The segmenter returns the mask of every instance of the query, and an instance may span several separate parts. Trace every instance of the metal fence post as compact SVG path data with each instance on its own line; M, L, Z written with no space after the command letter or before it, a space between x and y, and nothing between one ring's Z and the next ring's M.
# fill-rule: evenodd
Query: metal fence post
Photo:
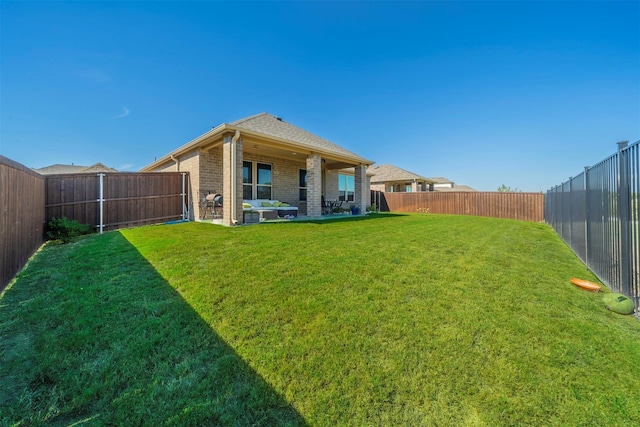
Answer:
M628 141L621 141L617 143L618 147L618 160L619 164L618 171L618 215L617 215L620 226L620 273L621 287L624 293L628 295L631 289L631 278L632 258L630 242L630 201L629 180L630 180L628 156L624 149L627 147Z
M564 206L565 202L564 185L560 183L559 194L560 192L559 201L559 222L558 220L559 226L560 234L564 239L565 227L565 213Z
M104 227L104 179L105 173L98 173L99 181L99 233L102 234Z
M187 219L187 215L186 194L186 174L187 173L183 172L181 173L182 183L181 197L182 199L182 219L183 221Z
M589 266L589 240L590 236L589 223L590 216L589 184L588 175L589 167L585 165L584 170L584 189L585 193L584 197L585 201L585 221L584 225L585 229L585 237L584 241L585 247L585 264Z
M568 205L568 210L569 232L569 247L575 252L573 245L573 221L572 204L571 202L573 194L573 188L572 182L573 178L569 176L569 192L567 197Z

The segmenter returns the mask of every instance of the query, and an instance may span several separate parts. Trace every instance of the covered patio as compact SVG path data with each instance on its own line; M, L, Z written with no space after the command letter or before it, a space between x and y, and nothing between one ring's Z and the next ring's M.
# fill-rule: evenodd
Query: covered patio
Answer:
M197 201L190 206L191 220L202 218L198 201L207 192L220 193L223 199L221 221L225 225L236 225L244 222L243 202L256 199L275 200L298 208L298 214L310 218L321 218L323 213L323 200L341 200L345 207L357 207L360 213L366 212L370 197L367 169L373 162L284 121L280 118L266 113L262 113L228 124L224 123L144 168L143 171L189 171L191 179L190 191L192 200Z

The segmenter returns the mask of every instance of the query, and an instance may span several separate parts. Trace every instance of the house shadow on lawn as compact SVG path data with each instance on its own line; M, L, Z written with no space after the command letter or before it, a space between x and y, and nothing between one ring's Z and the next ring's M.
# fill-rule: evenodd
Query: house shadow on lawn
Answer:
M63 301L50 300L49 305L58 304L64 313L56 313L63 325L46 338L38 337L44 344L34 354L37 370L22 375L20 383L25 384L25 394L49 397L39 407L37 415L34 407L17 409L13 416L27 423L43 421L57 425L152 425L199 426L306 426L304 418L231 348L193 309L119 231L95 237L101 244L88 243L84 253L70 252L68 263L75 263L83 287L72 284L78 282L55 283L49 291L53 295L66 295ZM109 276L104 277L97 271L109 265ZM114 269L112 259L125 260Z

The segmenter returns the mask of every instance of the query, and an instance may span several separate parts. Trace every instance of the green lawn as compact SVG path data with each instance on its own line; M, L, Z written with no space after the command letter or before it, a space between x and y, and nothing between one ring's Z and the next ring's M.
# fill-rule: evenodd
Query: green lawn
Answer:
M547 225L469 216L381 214L337 221L276 223L234 228L195 223L143 227L91 236L66 245L47 245L0 298L0 425L183 425L442 426L640 425L640 322L632 316L623 316L604 310L600 295L583 291L568 283L572 276L596 280Z

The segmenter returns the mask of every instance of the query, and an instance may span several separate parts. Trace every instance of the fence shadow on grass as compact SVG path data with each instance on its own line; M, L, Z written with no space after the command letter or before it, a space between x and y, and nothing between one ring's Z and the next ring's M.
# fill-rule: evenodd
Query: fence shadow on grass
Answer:
M0 372L12 389L0 391L0 401L12 408L10 413L0 414L0 422L34 424L43 422L68 425L84 421L95 422L101 425L199 425L306 426L304 418L231 348L194 310L120 233L113 232L87 239L83 254L67 247L54 249L68 251L63 258L74 268L67 271L73 276L44 281L46 265L35 260L14 286L5 293L0 310L0 317L18 315L22 301L32 304L49 326L37 331L29 331L29 321L10 330L0 329L6 340L2 347L15 345L29 333L34 334L31 353L0 368ZM113 269L114 250L118 260L126 260ZM100 267L109 266L108 273L100 275ZM39 399L24 399L35 395ZM35 292L31 286L41 287Z

